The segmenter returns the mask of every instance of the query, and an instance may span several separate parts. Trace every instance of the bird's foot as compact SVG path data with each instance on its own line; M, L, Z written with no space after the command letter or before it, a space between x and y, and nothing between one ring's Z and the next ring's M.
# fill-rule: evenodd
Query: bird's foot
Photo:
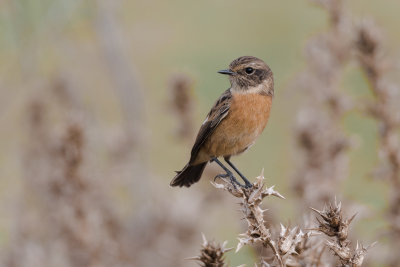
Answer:
M218 178L223 179L227 178L230 176L227 174L219 174L214 177L214 183Z
M253 186L249 181L245 181L245 185L243 187L246 189L252 188Z
M235 186L238 186L245 189L251 188L253 186L249 182L244 185L243 185L239 182L236 179L232 173L223 173L225 174L220 174L216 176L215 175L214 181L219 178L224 179L228 177L231 183L235 190L236 189L238 188Z

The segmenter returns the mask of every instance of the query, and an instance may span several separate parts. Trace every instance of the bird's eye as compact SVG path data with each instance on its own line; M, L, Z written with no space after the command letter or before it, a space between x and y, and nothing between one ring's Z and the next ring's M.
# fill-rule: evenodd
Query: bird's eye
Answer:
M245 70L246 73L248 74L252 74L254 71L255 70L251 67L247 67Z

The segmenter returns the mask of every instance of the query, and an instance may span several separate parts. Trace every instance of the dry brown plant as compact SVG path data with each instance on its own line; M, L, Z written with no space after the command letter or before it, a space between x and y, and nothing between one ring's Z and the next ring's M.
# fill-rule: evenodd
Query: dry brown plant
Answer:
M260 244L266 248L270 248L272 251L275 259L280 266L284 266L284 262L290 255L294 253L294 247L298 241L297 234L296 237L292 236L286 236L286 232L282 232L282 237L279 242L273 238L271 231L266 225L264 219L264 211L260 206L260 205L265 197L272 196L284 198L280 193L274 190L274 187L264 188L263 175L259 175L251 188L247 189L235 186L227 180L222 179L222 183L211 182L216 188L225 190L241 200L240 204L241 210L248 225L248 230L244 233L239 235L239 242L236 249L237 253L244 245L253 244Z
M4 266L107 266L114 265L125 266L129 265L131 255L123 242L125 227L122 223L121 219L110 206L109 197L101 183L97 182L87 171L85 167L88 157L86 148L88 144L87 135L87 129L84 124L84 120L78 105L63 82L57 79L51 86L51 100L44 94L29 103L27 111L28 117L26 130L27 136L23 158L23 168L24 173L18 205L15 216L15 225L11 237L9 249L4 254L3 261ZM63 117L56 124L52 124L50 115ZM57 113L52 109L57 105Z
M253 184L253 187L247 189L239 187L233 185L227 180L222 179L221 183L211 182L216 188L226 190L232 195L240 200L241 211L247 223L247 231L239 236L239 241L236 251L237 252L245 245L250 245L260 244L264 247L272 251L273 257L269 259L267 258L261 258L261 266L332 266L334 263L332 259L324 256L324 247L331 249L338 258L340 263L344 266L352 266L357 267L362 265L364 258L369 247L365 248L357 244L356 248L350 248L351 241L348 239L349 225L354 218L346 219L342 216L341 204L333 204L321 211L313 209L320 215L322 219L317 219L318 227L307 231L302 230L300 226L288 227L281 224L279 232L273 227L267 227L264 218L264 211L261 207L262 200L269 196L274 196L283 199L283 196L272 187L264 187L264 178L261 174ZM323 233L324 235L316 235L314 231ZM329 237L329 241L323 242L325 237Z
M147 174L146 187L135 184L136 178L127 170L131 170L131 157L127 154L118 157L118 164L114 163L115 157L114 149L106 150L100 145L105 138L110 138L109 134L93 122L85 109L77 101L75 88L68 87L68 83L56 78L54 83L40 95L35 95L35 100L30 101L26 112L27 116L26 140L22 147L23 151L23 176L21 193L15 196L18 204L14 210L13 226L9 244L1 253L2 266L136 266L187 266L187 262L182 259L195 249L199 226L207 218L202 211L210 212L215 198L195 193L181 194L172 194L167 187L160 188L152 175ZM100 151L112 156L110 162L104 162L99 166L94 151ZM121 187L133 195L121 201L119 196L114 195ZM133 214L120 209L121 205L133 210ZM110 142L118 146L119 142ZM165 201L168 195L169 202Z
M225 253L233 249L231 248L226 248L227 241L226 243L226 241L222 244L220 244L214 241L208 241L204 235L205 234L202 234L203 242L202 247L200 251L200 255L195 257L189 258L186 259L191 260L195 260L199 262L200 266L207 267L228 267L229 265L225 263Z
M372 117L377 121L379 129L379 148L378 153L380 161L380 165L374 174L377 178L385 180L390 186L390 196L388 214L388 219L390 226L390 232L389 236L390 242L389 250L391 251L388 255L391 266L397 266L400 260L400 256L398 252L400 248L400 142L399 138L400 126L400 91L398 86L389 81L386 74L391 72L390 63L384 51L383 39L381 31L378 28L371 20L364 20L358 23L355 33L357 37L354 46L356 53L356 58L364 72L368 81L370 89L374 97L365 107L365 113Z
M306 199L306 203L309 207L315 203L326 202L338 193L339 180L347 178L347 158L346 151L351 143L340 128L340 124L345 113L353 106L358 107L360 103L351 104L346 95L338 90L343 67L347 62L356 61L361 67L366 76L374 100L368 100L366 105L363 105L363 112L374 118L378 122L380 144L378 152L380 163L379 167L375 172L375 176L386 181L390 184L390 197L387 215L390 228L388 234L390 242L387 255L380 257L393 266L397 266L400 259L397 252L400 248L400 143L399 139L400 119L400 93L398 86L389 81L388 74L393 72L393 66L385 53L382 31L370 20L352 19L345 7L343 0L315 0L314 2L323 7L329 15L330 21L330 26L329 30L312 39L307 48L307 69L297 81L296 88L300 85L309 92L308 97L310 101L301 109L297 120L296 139L300 147L303 160L297 172L294 187L301 199ZM362 246L359 250L343 249L349 252L343 261L349 263L349 254L353 257L357 254L361 257L363 249ZM341 246L337 244L336 249Z
M350 57L352 40L351 35L351 22L343 7L342 1L338 0L315 1L326 9L330 18L330 27L326 32L322 33L311 39L306 48L306 57L307 65L306 69L295 82L296 90L300 90L307 98L297 115L295 130L295 137L300 150L297 156L299 162L293 182L295 191L302 200L303 208L307 208L315 203L328 202L338 191L338 187L342 179L346 178L348 167L348 157L346 152L350 144L350 140L343 131L340 124L344 114L351 106L348 97L339 90L339 85L343 67L348 61Z
M195 129L193 124L194 120L193 118L194 114L193 109L194 109L193 88L193 80L186 75L182 74L177 74L171 77L169 84L169 94L170 96L169 105L176 118L177 129L176 134L178 138L192 141Z
M317 218L318 226L315 230L319 231L329 238L325 244L334 254L339 260L340 266L347 266L358 267L362 265L368 249L375 245L373 244L367 247L359 246L358 241L355 248L351 246L351 242L348 237L350 224L356 216L356 213L349 219L343 218L341 202L337 203L335 198L335 203L331 203L321 211L313 209L319 216Z

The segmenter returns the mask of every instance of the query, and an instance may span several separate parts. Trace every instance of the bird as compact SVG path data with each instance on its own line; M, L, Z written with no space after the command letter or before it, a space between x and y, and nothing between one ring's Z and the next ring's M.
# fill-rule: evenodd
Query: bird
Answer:
M191 151L190 159L181 171L177 171L175 176L170 183L171 186L188 187L199 181L208 162L215 162L226 172L216 176L215 178L229 178L234 187L237 185L245 188L249 188L253 186L248 180L235 166L230 160L231 156L236 156L246 151L249 147L253 145L266 126L269 118L274 92L274 83L273 74L269 66L262 60L256 57L250 56L243 56L236 59L231 62L228 69L218 71L218 73L229 76L230 88L223 92L214 104L200 128ZM223 157L225 162L241 177L245 184L243 185L237 181L234 175L218 158Z

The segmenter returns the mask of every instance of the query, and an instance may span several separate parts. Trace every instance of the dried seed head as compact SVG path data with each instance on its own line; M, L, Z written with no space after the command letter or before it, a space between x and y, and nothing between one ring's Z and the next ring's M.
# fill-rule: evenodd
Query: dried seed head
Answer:
M191 78L184 74L176 74L171 78L170 83L170 97L171 95L170 105L177 118L178 127L177 130L177 136L180 138L184 138L188 139L192 138L195 129L193 126L193 120L194 122L193 113L194 102L193 91L193 86L194 82Z
M382 37L380 32L377 28L375 24L370 20L364 20L359 23L359 24L357 28L357 32L358 34L356 42L357 49L363 54L366 55L373 55L379 47L382 41Z
M189 258L186 259L191 260L195 260L199 262L200 266L209 267L223 267L227 266L225 263L224 254L232 249L233 248L226 248L226 246L227 242L225 241L222 245L214 241L209 241L205 238L204 234L202 234L203 242L202 247L200 253L200 255L195 257Z
M353 219L354 219L355 215L354 215L349 219L343 219L341 208L341 203L336 203L336 200L335 203L330 203L328 208L326 207L321 211L311 208L320 215L321 218L317 218L319 225L317 230L331 237L337 237L340 242L344 242L347 238L348 234L349 226Z

